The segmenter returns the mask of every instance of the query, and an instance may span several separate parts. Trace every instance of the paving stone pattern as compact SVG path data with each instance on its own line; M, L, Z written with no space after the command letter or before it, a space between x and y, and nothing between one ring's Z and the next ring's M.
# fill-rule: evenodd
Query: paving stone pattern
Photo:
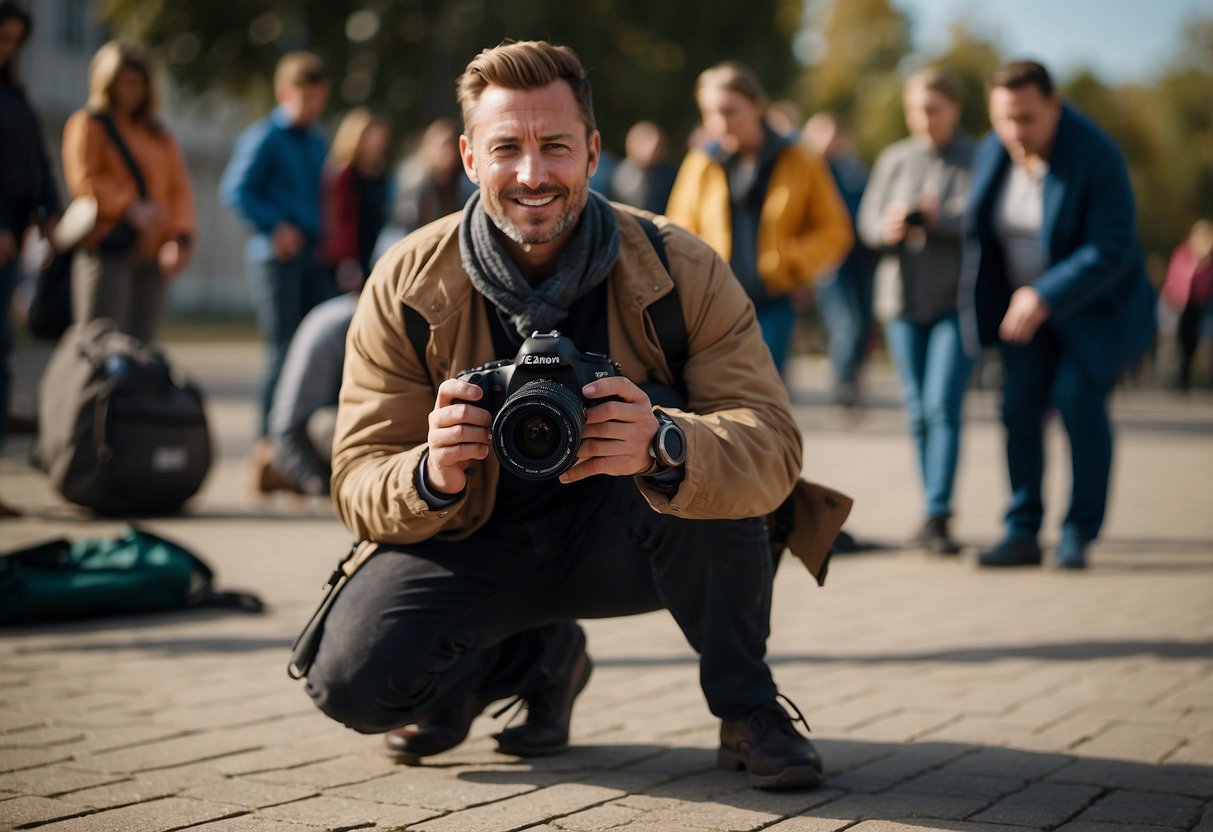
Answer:
M221 587L255 590L270 604L264 616L204 610L0 630L0 829L264 832L316 829L407 829L419 832L686 832L694 830L1048 832L1213 832L1213 399L1129 388L1115 395L1118 441L1114 486L1105 535L1084 574L1035 569L989 575L974 568L971 550L956 560L932 558L902 546L918 522L919 491L893 380L886 367L874 368L867 410L851 416L825 406L826 370L819 360L797 362L791 379L809 475L858 498L849 530L886 548L838 558L823 590L792 560L777 575L769 657L781 688L804 710L828 768L825 784L815 790L771 794L748 789L743 775L714 768L717 727L698 690L696 659L666 614L585 623L597 668L576 709L572 749L563 756L526 761L496 754L491 735L502 723L482 716L465 744L416 768L399 767L380 754L380 737L358 735L321 716L284 670L289 644L319 598L320 585L349 539L325 501L251 497L245 480L253 417L250 392L261 360L255 346L172 343L171 356L207 389L217 460L203 491L183 516L142 520L149 529L181 541L216 566ZM974 546L995 542L1006 489L995 394L979 390L971 394L954 524L957 537ZM26 463L30 437L15 434L0 457L0 500L24 508L26 517L0 525L1 549L64 535L75 539L113 534L122 521L97 519L64 503ZM1066 443L1055 422L1050 431L1046 549L1054 543L1068 485ZM16 409L28 408L42 352L19 353Z

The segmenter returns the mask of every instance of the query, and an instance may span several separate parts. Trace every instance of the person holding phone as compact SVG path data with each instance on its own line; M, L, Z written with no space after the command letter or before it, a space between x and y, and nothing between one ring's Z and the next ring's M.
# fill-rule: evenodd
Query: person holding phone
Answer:
M910 136L886 148L877 160L859 208L857 230L864 243L883 254L876 273L875 310L884 323L887 344L901 381L902 393L925 496L923 527L913 541L935 554L956 555L961 549L949 533L953 489L960 447L962 405L974 362L964 351L957 314L957 289L961 263L961 225L976 144L958 128L962 108L960 90L951 76L937 69L925 69L907 79L902 100Z

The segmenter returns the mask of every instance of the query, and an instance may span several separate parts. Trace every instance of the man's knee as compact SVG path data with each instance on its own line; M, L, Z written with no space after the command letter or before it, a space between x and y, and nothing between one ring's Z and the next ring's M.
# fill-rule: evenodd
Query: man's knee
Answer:
M396 717L382 707L387 680L385 674L374 672L365 665L354 665L350 663L325 661L323 655L319 655L307 677L305 689L317 707L327 716L360 733L378 733L396 727Z

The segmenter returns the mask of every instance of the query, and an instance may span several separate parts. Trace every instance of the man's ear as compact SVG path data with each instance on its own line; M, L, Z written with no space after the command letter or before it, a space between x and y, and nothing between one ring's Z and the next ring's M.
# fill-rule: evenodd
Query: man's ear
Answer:
M591 134L587 143L588 166L587 167L587 179L594 176L599 166L600 160L600 147L601 139L599 131L595 130Z
M469 136L465 134L461 134L459 141L459 145L460 157L466 174L470 181L476 185L480 185L475 164L475 156Z

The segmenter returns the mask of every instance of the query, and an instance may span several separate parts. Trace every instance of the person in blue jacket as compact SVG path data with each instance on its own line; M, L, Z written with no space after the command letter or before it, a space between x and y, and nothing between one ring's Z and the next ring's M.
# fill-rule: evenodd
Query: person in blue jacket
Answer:
M966 340L971 347L999 342L1004 368L1002 413L1011 491L1003 541L978 556L982 567L1041 565L1042 554L1038 539L1043 517L1044 419L1051 407L1058 411L1071 443L1072 491L1055 556L1059 568L1085 568L1089 544L1098 536L1105 516L1114 442L1106 403L1117 379L1153 343L1155 299L1136 234L1134 200L1124 159L1110 138L1097 126L1060 99L1045 68L1036 62L1016 61L997 69L989 84L989 113L993 130L977 151L968 208L966 249L960 289Z
M315 124L325 108L331 79L321 59L311 52L291 52L279 59L273 84L279 105L272 113L249 126L239 137L219 185L220 196L254 231L246 249L248 271L258 322L268 353L268 363L258 391L260 441L254 454L254 466L269 462L268 415L290 338L307 312L319 303L337 295L335 281L321 263L317 249L321 234L323 172L328 142Z

